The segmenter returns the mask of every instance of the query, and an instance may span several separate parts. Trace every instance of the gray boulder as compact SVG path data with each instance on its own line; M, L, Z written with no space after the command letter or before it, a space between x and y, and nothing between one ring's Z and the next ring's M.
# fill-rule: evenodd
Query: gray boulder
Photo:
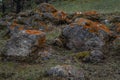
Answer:
M11 36L11 37L8 41L6 45L6 53L4 53L4 55L9 56L23 56L24 57L29 55L39 48L42 47L44 47L45 41L45 33L38 30L18 30L17 32L12 35Z
M83 59L84 62L90 62L95 63L102 62L102 61L105 57L103 53L104 52L102 52L98 50L94 50L90 52L90 55L84 58Z
M107 35L108 36L110 33L110 31L105 25L95 22L92 21L87 19L79 18L80 19L76 19L74 23L72 23L64 28L62 32L62 33L58 39L64 44L61 45L65 45L63 46L73 50L80 51L85 51L98 50L102 50L103 46L105 45L105 41L104 41Z
M62 77L66 78L66 80L70 79L77 80L85 80L85 77L83 71L81 70L76 69L74 66L68 65L58 65L54 67L53 67L49 70L47 71L47 75L54 77Z

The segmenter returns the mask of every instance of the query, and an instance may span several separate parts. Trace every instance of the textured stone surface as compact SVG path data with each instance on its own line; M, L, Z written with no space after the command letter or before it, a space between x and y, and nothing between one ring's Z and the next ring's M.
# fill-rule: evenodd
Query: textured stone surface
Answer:
M104 55L101 51L97 50L94 50L90 52L90 55L84 58L83 61L87 62L91 62L95 63L102 62L103 58L104 60Z
M6 51L5 55L8 56L27 56L33 52L37 49L41 47L44 47L45 41L45 33L38 30L21 30L17 32L16 31L16 36L15 34L11 36L10 40L7 42L6 47Z
M45 3L43 3L37 7L36 10L37 13L44 13L48 12L49 13L53 13L57 11L57 9L53 6L51 4Z
M57 23L68 23L71 21L67 18L67 14L66 13L62 11L58 11L55 7L47 3L44 3L40 5L35 9L35 12L42 16L43 18L48 20L56 24Z
M64 46L70 49L72 49L80 51L85 51L94 50L98 49L96 50L101 50L102 48L105 44L104 40L106 36L108 36L109 33L110 35L110 30L104 25L97 22L94 22L90 20L82 18L78 18L80 19L76 19L74 23L72 23L64 28L60 37L59 38L63 43Z
M47 74L50 76L54 76L55 78L55 76L59 77L63 77L70 78L70 77L77 80L85 80L85 78L84 74L82 70L81 71L70 65L58 65L54 67L52 67L49 71L48 69Z

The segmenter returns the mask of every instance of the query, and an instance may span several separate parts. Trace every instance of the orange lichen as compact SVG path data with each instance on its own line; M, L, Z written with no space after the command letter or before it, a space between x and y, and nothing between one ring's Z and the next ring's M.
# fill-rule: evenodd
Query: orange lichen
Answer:
M80 19L76 19L75 22L77 24L83 26L84 29L88 28L90 32L99 32L97 31L102 30L108 33L110 33L110 30L104 25L97 22L94 22L90 20L82 18L78 18Z
M57 11L57 9L54 9L56 8L52 5L45 3L41 4L39 7L38 5L38 9L37 7L35 11L41 13L43 13L43 11L48 12L52 12L53 13Z
M18 24L17 25L17 20L15 20L17 19L13 20L13 22L10 26L10 29L13 30Z
M115 25L117 28L116 27L116 32L120 32L120 23L116 23Z
M45 45L46 39L45 35L39 39L38 40L38 46L40 47L44 47Z
M86 11L88 12L84 12L83 15L89 15L87 16L94 15L98 15L97 11Z
M12 30L17 26L19 25L17 23L13 23L10 27L11 31Z
M39 35L43 33L42 31L36 30L26 30L24 31L28 34L35 35Z
M44 27L44 31L48 31L48 27L44 22L40 21L39 20L38 24L43 27Z
M117 30L117 32L120 32L120 27L118 27Z
M71 23L70 26L72 29L74 27L76 23Z
M58 19L61 20L65 20L67 16L68 15L64 12L62 11L58 11L54 13L53 12L53 16Z
M20 26L19 29L20 30L24 30L24 26Z
M37 40L36 46L37 44L37 46L42 48L45 47L46 37L44 32L37 30L28 30L24 31L28 34L33 35L39 35L39 36Z
M10 29L13 30L14 30L15 27L18 27L18 30L23 30L24 28L24 26L17 23L17 20L14 20L12 24L10 25Z

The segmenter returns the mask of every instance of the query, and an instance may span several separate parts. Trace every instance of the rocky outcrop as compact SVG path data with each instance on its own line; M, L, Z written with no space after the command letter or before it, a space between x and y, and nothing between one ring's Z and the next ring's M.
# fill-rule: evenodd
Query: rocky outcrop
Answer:
M53 24L60 23L62 24L63 23L69 23L70 21L67 17L67 13L63 12L64 11L59 11L53 6L49 4L45 3L44 3L40 5L35 9L35 12L42 16L43 18L49 20L49 21L55 23Z
M109 29L104 25L97 22L94 22L90 20L82 18L78 18L80 19L77 19L73 22L75 23L72 23L64 28L62 32L62 33L59 38L59 42L61 41L63 46L68 48L71 49L79 51L99 50L103 50L102 49L105 44L105 43L104 39L111 33Z
M27 56L28 56L33 53L39 48L41 48L45 46L45 40L46 42L45 37L45 33L41 31L37 30L17 30L17 32L12 35L11 36L10 40L7 42L6 47L6 53L3 55L10 56L24 56L22 57Z

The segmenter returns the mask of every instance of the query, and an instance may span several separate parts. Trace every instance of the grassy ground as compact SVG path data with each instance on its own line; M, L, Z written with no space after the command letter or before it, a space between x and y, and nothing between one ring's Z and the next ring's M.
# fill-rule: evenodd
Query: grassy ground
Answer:
M69 54L74 54L70 52L72 51L68 51L64 49L60 48L56 48L58 47L54 48L56 49L56 53L53 53L57 55L56 56L48 60L43 61L40 63L35 63L31 64L27 63L9 62L8 61L6 62L0 61L0 80L63 80L61 79L57 79L49 77L46 77L43 73L51 67L62 64L68 64L76 66L79 69L84 69L84 73L85 75L88 79L89 80L119 80L120 78L120 61L118 57L117 59L117 56L112 57L112 56L108 58L102 63L92 64L94 63L82 63L82 62L78 60L79 61L74 61L74 60L70 58L73 57Z
M91 63L84 63L77 59L73 58L73 56L74 52L67 50L63 48L55 47L57 46L52 46L53 51L52 55L54 55L53 57L47 60L45 60L37 59L39 60L38 63L28 63L24 62L6 61L2 61L0 58L0 80L66 80L64 79L56 79L51 77L47 77L44 75L45 71L52 67L56 66L57 65L65 65L63 64L73 65L80 69L82 68L84 71L85 76L89 79L87 80L119 80L120 78L120 58L117 56L110 55L105 59L103 63L99 63L95 64ZM47 42L50 43L60 34L60 28L55 28L53 32L47 33ZM2 44L0 47L3 47ZM2 40L1 42L3 42Z
M60 0L56 0L58 1L52 3L53 5L57 7L57 9L59 9L65 11L69 13L77 11L83 11L81 12L86 11L88 11L95 10L99 12L106 13L116 12L120 12L120 4L119 6L120 0L65 0L60 2Z

